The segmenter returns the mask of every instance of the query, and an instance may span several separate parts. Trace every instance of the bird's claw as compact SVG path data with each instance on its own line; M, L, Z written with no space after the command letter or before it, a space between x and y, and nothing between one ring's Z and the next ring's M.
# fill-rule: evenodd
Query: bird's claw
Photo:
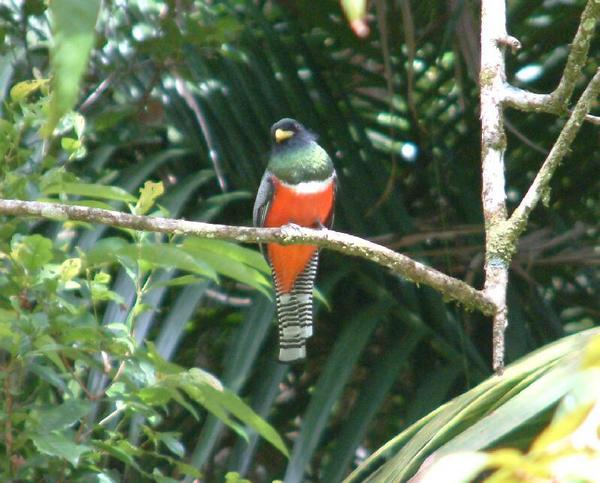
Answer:
M301 230L302 227L294 223L289 223L281 227L282 233L286 236L291 236L298 235Z

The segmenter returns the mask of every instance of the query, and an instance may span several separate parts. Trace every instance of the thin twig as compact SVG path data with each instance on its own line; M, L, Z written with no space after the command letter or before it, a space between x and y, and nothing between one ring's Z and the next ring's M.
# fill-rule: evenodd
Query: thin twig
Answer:
M600 3L596 0L588 0L582 13L577 31L572 42L563 73L556 89L551 94L534 94L527 91L506 85L504 93L504 101L506 105L525 111L545 112L561 114L567 111L568 103L573 93L577 81L581 75L581 71L587 60L591 41L594 35L595 27L600 15Z
M447 297L489 315L495 313L495 305L481 292L461 281L387 248L355 236L329 230L318 230L289 225L276 229L221 225L164 218L133 215L116 211L65 204L14 200L0 200L0 214L15 216L32 216L58 220L77 220L103 224L130 229L251 243L274 242L284 245L293 244L310 244L367 259L388 268L393 272L419 284L427 285L437 290Z
M593 103L600 92L600 68L599 68L577 103L571 115L561 131L555 143L524 197L509 219L507 229L513 239L517 239L526 226L529 215L541 199L547 198L549 193L549 186L553 173L569 150L572 143Z
M177 91L194 114L199 126L206 141L209 153L209 157L215 171L220 187L223 192L227 191L227 184L226 180L219 156L219 152L216 144L214 140L208 124L197 101L187 87L186 82L174 69L173 74L176 80L175 85Z

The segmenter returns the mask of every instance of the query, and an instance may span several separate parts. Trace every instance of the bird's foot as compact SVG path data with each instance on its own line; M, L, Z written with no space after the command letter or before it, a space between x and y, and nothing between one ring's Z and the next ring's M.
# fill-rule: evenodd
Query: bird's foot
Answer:
M282 233L286 236L294 236L299 234L302 228L301 226L294 223L289 223L287 224L282 226L281 229Z

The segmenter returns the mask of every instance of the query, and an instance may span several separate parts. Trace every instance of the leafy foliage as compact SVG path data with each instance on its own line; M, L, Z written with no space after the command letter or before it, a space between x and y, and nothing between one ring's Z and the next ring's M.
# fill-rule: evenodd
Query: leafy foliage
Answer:
M273 362L276 342L266 265L257 251L231 244L118 230L78 223L4 219L0 228L0 338L2 363L4 446L3 478L166 481L187 477L217 480L337 481L394 435L400 433L356 471L361 475L398 470L397 461L410 461L402 475L416 471L428 453L443 444L462 450L459 432L484 430L475 451L502 444L526 448L570 387L562 386L531 401L527 396L539 382L564 380L558 360L577 361L565 352L580 335L557 342L564 352L545 368L541 351L517 364L504 382L489 379L490 331L486 319L445 303L434 291L412 285L363 262L325 253L318 281L331 310L320 307L306 365L289 368ZM0 57L0 155L0 195L5 198L49 200L234 224L249 224L252 198L265 165L269 126L281 116L296 117L320 135L320 141L334 157L341 183L336 212L336 228L377 240L476 285L481 284L482 236L480 202L477 80L477 9L469 2L371 2L370 36L359 40L347 24L338 2L164 1L86 2L31 0L0 5L0 29L5 41ZM597 321L599 184L596 136L586 125L556 179L546 208L537 211L512 266L507 360L514 360L556 339L593 326ZM511 1L509 27L525 48L508 60L511 82L545 93L555 87L582 7L576 4ZM561 119L509 112L508 182L511 204L519 200L560 128ZM529 412L517 436L508 423L484 424L491 407L512 416L511 402L520 397ZM364 20L364 2L343 2L350 18ZM458 419L442 420L440 405L458 395L449 405ZM473 397L482 404L466 419L460 419ZM429 446L421 447L424 427L435 433ZM475 463L488 462L486 453L467 454ZM594 66L588 65L581 76L587 79Z

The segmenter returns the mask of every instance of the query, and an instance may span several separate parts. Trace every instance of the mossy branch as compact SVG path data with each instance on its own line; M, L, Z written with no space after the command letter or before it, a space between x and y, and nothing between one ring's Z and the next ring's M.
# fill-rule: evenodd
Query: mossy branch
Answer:
M536 94L506 84L503 95L503 101L505 105L527 112L543 112L561 114L567 112L569 101L573 93L577 81L581 76L581 72L587 61L591 42L594 35L596 24L600 18L600 0L588 0L582 13L577 31L571 44L565 67L557 88L549 94Z
M550 152L542 165L530 187L518 206L509 218L506 228L510 233L509 239L514 243L526 226L529 215L539 202L539 201L547 196L552 176L562 160L569 150L574 139L592 106L600 93L600 67L580 98L563 128Z
M0 215L40 217L55 220L75 220L137 230L250 243L276 242L283 245L300 244L310 244L366 259L385 267L394 273L419 284L427 285L439 291L445 298L457 301L468 308L478 310L487 315L493 315L496 310L495 304L481 292L462 281L447 275L388 248L355 236L326 229L318 230L289 225L279 228L260 228L223 225L166 218L134 215L110 210L55 203L13 200L0 200Z

